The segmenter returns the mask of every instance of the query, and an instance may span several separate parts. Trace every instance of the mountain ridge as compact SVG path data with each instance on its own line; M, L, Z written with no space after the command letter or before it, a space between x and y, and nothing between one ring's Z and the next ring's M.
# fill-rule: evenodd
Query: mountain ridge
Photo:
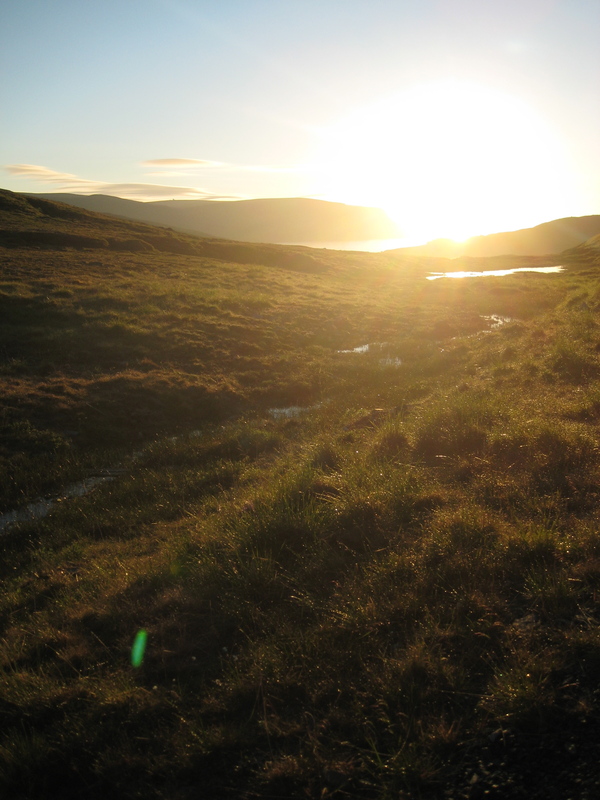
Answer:
M308 198L266 198L231 201L177 200L142 202L103 195L79 195L64 193L29 194L29 196L60 202L98 212L178 229L196 235L254 242L286 243L290 242L345 241L394 238L400 235L398 227L381 209L349 205Z
M279 267L288 270L307 272L320 272L329 268L339 257L338 251L324 251L298 245L233 241L214 237L205 237L126 218L73 206L36 195L26 195L0 189L0 247L34 249L38 248L88 250L139 253L158 253L196 256L240 264L261 264ZM345 255L345 260L368 261L373 254L359 252Z
M348 242L395 238L402 232L381 209L336 203L308 198L267 198L233 201L177 200L142 202L104 195L79 195L64 193L26 194L30 196L63 203L95 212L174 229L197 236L214 237L238 241L280 244L289 243ZM440 238L418 246L397 248L400 254L449 258L468 257L489 257L505 255L539 255L556 254L580 245L593 236L600 234L600 215L588 215L579 217L566 217L548 221L532 227L475 236L461 242Z

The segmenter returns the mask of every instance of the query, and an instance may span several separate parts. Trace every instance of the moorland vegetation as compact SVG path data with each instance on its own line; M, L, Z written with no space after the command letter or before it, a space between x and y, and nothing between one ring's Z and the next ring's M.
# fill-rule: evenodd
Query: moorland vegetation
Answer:
M48 516L7 526L0 534L0 787L5 797L284 798L595 798L600 790L598 760L600 661L600 242L598 238L555 257L448 260L389 254L347 253L211 240L119 220L39 199L0 192L0 513L22 508L41 496L58 498ZM509 277L426 281L429 270L564 264L562 274L519 273ZM64 486L93 476L111 477L85 495L60 500Z

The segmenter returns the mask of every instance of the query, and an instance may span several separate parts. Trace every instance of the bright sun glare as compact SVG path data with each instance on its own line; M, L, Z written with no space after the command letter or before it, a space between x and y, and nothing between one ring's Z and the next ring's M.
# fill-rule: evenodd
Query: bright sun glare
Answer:
M460 240L475 234L526 227L558 216L574 193L564 148L552 130L524 103L516 98L482 86L456 81L444 81L418 87L359 109L326 130L315 166L325 184L319 196L348 203L381 207L402 227L406 236L415 239L446 237Z

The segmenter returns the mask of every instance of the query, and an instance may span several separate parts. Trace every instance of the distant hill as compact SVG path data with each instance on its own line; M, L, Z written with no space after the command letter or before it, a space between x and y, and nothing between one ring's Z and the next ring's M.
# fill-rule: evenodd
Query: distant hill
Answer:
M89 196L61 193L26 195L34 199L55 201L90 211L159 226L198 236L252 243L264 243L354 241L400 237L399 229L381 209L347 205L305 198L288 198L233 201L179 200L146 203L104 195ZM537 256L560 253L573 248L600 234L600 214L580 217L569 217L543 223L535 227L474 237L458 243L449 239L436 239L424 245L392 251L405 256L425 256L439 258L514 256Z
M452 258L463 256L476 257L488 257L504 255L529 255L534 256L558 253L581 244L590 238L600 233L600 215L564 218L544 223L534 227L510 232L505 232L473 237L458 243L448 239L437 239L419 247L403 248L399 252L405 254Z
M402 235L397 226L381 209L356 206L305 198L260 199L233 201L181 200L149 202L141 202L103 195L88 196L59 193L30 195L57 201L89 210L168 227L198 235L217 237L249 242L287 243L370 240L393 238Z
M203 257L225 262L274 266L288 270L306 272L321 272L330 268L342 255L334 251L317 250L301 246L288 246L272 243L241 242L213 237L203 237L84 209L46 198L40 195L27 195L0 189L0 247L68 250L95 250L100 252L162 253ZM355 261L367 263L374 254L366 253L343 254L346 264ZM145 205L133 202L133 207ZM92 200L104 198L85 198Z

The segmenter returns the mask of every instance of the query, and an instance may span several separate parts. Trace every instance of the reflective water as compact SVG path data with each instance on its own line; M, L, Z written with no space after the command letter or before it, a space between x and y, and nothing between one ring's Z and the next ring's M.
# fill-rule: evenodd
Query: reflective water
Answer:
M352 349L347 349L339 350L336 352L340 354L361 353L365 353L369 352L370 347L375 346L373 345L365 344Z
M268 410L268 413L275 419L293 418L298 416L304 412L305 412L311 409L297 406L289 406L291 407L279 408L273 408Z
M504 276L522 272L555 273L559 273L564 270L564 266L552 266L548 267L529 267L499 270L473 271L462 271L442 273L433 273L425 278L428 280L434 280L445 277L450 278L484 277L487 276Z
M339 354L364 354L375 351L380 351L384 348L388 347L389 343L383 342L380 343L377 342L373 343L369 343L350 349L344 349L336 351ZM382 366L392 366L397 367L402 364L402 360L398 357L388 357L379 359L379 364Z
M392 238L390 239L358 240L357 241L297 242L285 242L280 244L309 247L317 249L324 249L348 251L380 252L395 249L416 246L426 244L422 239Z
M8 512L0 515L0 532L4 530L11 525L18 522L30 522L39 520L44 518L58 502L75 497L82 497L100 484L114 479L121 470L107 471L107 474L91 477L66 487L59 495L45 498L41 498L20 509Z
M391 357L389 358L384 358L379 360L379 364L382 366L390 366L397 367L401 366L402 362L401 358L397 357Z
M512 322L513 320L512 318L494 314L491 315L483 316L483 318L491 323L490 330L499 328L503 325Z

